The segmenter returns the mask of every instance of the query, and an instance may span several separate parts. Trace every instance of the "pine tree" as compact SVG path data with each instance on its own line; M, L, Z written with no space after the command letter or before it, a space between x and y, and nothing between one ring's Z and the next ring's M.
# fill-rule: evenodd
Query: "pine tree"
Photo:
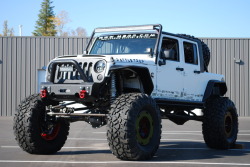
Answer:
M33 33L34 36L55 36L57 32L56 29L55 22L54 24L54 19L55 15L53 11L54 6L51 6L52 2L51 0L43 0L42 5L41 3L41 8L39 12L38 19L36 23L35 29Z

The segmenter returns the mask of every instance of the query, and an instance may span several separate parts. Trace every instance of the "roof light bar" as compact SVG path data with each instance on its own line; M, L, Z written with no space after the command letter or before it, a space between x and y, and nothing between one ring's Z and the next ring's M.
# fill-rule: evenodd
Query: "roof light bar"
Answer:
M95 33L113 32L126 31L133 31L148 30L154 30L156 25L140 25L138 26L127 26L115 27L111 27L97 28L95 29ZM157 26L159 26L158 24Z
M162 25L160 24L152 24L148 25L143 25L127 26L111 27L96 28L93 32L90 39L90 43L89 41L88 44L86 48L86 53L88 53L91 42L94 37L95 33L101 33L112 32L133 31L150 30L154 30L158 31L158 35L159 34L161 34L162 30ZM161 35L159 35L157 41L157 45L158 47L160 36ZM156 49L158 49L157 46Z

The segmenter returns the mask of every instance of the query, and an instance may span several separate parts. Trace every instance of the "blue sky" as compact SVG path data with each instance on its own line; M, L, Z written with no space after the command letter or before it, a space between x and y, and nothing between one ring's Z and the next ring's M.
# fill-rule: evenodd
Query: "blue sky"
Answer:
M74 29L78 27L82 27L86 29L88 36L92 33L93 29L97 27L130 25L153 24L157 24L159 23L163 25L163 30L172 33L184 33L200 37L231 37L250 38L250 0L123 0L125 1L117 0L54 0L53 2L55 15L56 14L63 10L67 11L71 20L71 22L66 25L66 29ZM18 25L23 25L23 36L28 36L32 35L41 5L42 0L0 0L0 33L2 33L3 21L8 19L9 27L14 27L15 35L19 35Z

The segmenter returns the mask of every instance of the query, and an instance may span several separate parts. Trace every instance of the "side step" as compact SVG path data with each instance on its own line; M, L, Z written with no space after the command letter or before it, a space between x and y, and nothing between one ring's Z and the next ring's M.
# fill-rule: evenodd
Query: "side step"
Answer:
M194 101L196 102L188 101L174 100L170 99L156 98L156 103L160 106L168 106L176 108L196 108L203 109L205 108L205 104L206 103L202 102Z

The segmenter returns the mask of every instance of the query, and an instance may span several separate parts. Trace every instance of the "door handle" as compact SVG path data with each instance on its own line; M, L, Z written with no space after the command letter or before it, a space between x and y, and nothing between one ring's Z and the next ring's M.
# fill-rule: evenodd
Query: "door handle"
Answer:
M194 73L196 74L200 74L202 72L198 71L195 70Z
M175 69L178 71L184 71L184 68L178 67Z

